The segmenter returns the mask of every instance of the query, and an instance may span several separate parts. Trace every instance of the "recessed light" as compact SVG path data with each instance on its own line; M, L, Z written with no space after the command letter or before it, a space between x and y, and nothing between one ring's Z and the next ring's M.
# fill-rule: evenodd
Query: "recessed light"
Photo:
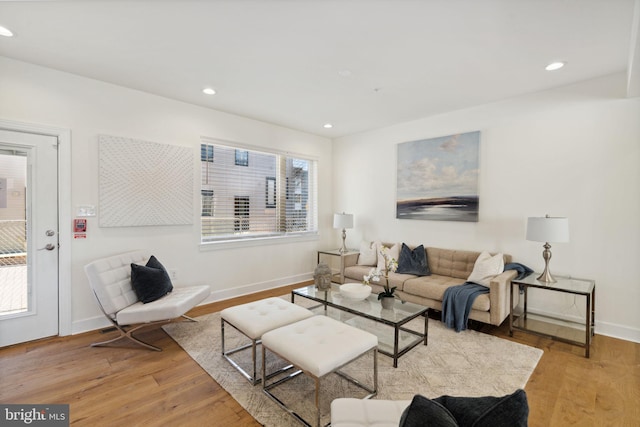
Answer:
M565 62L555 62L548 64L545 68L545 70L549 71L553 71L561 69L565 64Z
M212 88L205 88L204 90L203 88L203 93L207 94L208 95L212 95L216 94L216 91Z
M329 129L333 127L334 126L330 123L325 123L323 126L324 128Z
M11 37L13 36L13 33L8 29L4 27L0 26L0 36Z

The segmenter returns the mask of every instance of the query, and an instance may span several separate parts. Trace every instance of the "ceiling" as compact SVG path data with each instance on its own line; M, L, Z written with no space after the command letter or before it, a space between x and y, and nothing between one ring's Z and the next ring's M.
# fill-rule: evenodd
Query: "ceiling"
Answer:
M632 53L638 49L638 34L633 32L634 6L640 9L640 0L334 0L124 1L0 1L0 25L11 29L15 37L0 37L0 55L190 103L332 138L356 133L628 70ZM543 69L551 61L566 61L566 67L552 73ZM213 87L217 93L211 96L201 93L204 87ZM324 123L332 123L334 128L324 129Z

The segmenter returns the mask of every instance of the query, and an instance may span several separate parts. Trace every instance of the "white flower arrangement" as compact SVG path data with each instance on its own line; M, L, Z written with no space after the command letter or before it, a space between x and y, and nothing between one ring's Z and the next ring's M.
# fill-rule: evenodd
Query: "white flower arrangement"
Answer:
M390 257L388 253L388 248L383 246L379 251L385 261L385 267L383 271L376 268L372 268L367 275L363 276L363 284L370 285L370 281L379 282L382 276L385 278L384 291L378 294L378 299L385 297L394 297L394 294L396 287L390 288L389 285L388 276L389 272L395 272L398 267L398 263L395 259Z

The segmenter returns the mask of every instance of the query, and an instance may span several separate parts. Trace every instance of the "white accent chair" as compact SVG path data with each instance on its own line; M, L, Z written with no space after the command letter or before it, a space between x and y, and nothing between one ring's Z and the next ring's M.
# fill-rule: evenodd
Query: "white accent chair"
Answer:
M209 286L174 287L172 292L155 301L145 304L139 301L132 287L131 280L131 263L144 265L150 257L148 253L141 251L134 251L92 261L84 268L101 310L119 332L118 337L105 341L91 344L91 346L102 346L126 338L149 349L162 352L162 349L135 338L132 334L142 327L157 323L167 322L178 317L182 317L192 321L185 313L204 300L210 293Z

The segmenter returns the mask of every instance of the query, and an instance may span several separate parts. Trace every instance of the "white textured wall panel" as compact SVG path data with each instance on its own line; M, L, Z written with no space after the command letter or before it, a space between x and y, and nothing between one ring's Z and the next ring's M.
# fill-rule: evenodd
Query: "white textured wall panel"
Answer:
M193 152L191 147L183 147L156 143L128 138L105 135L99 135L99 201L100 205L99 220L100 227L146 226L193 224Z

